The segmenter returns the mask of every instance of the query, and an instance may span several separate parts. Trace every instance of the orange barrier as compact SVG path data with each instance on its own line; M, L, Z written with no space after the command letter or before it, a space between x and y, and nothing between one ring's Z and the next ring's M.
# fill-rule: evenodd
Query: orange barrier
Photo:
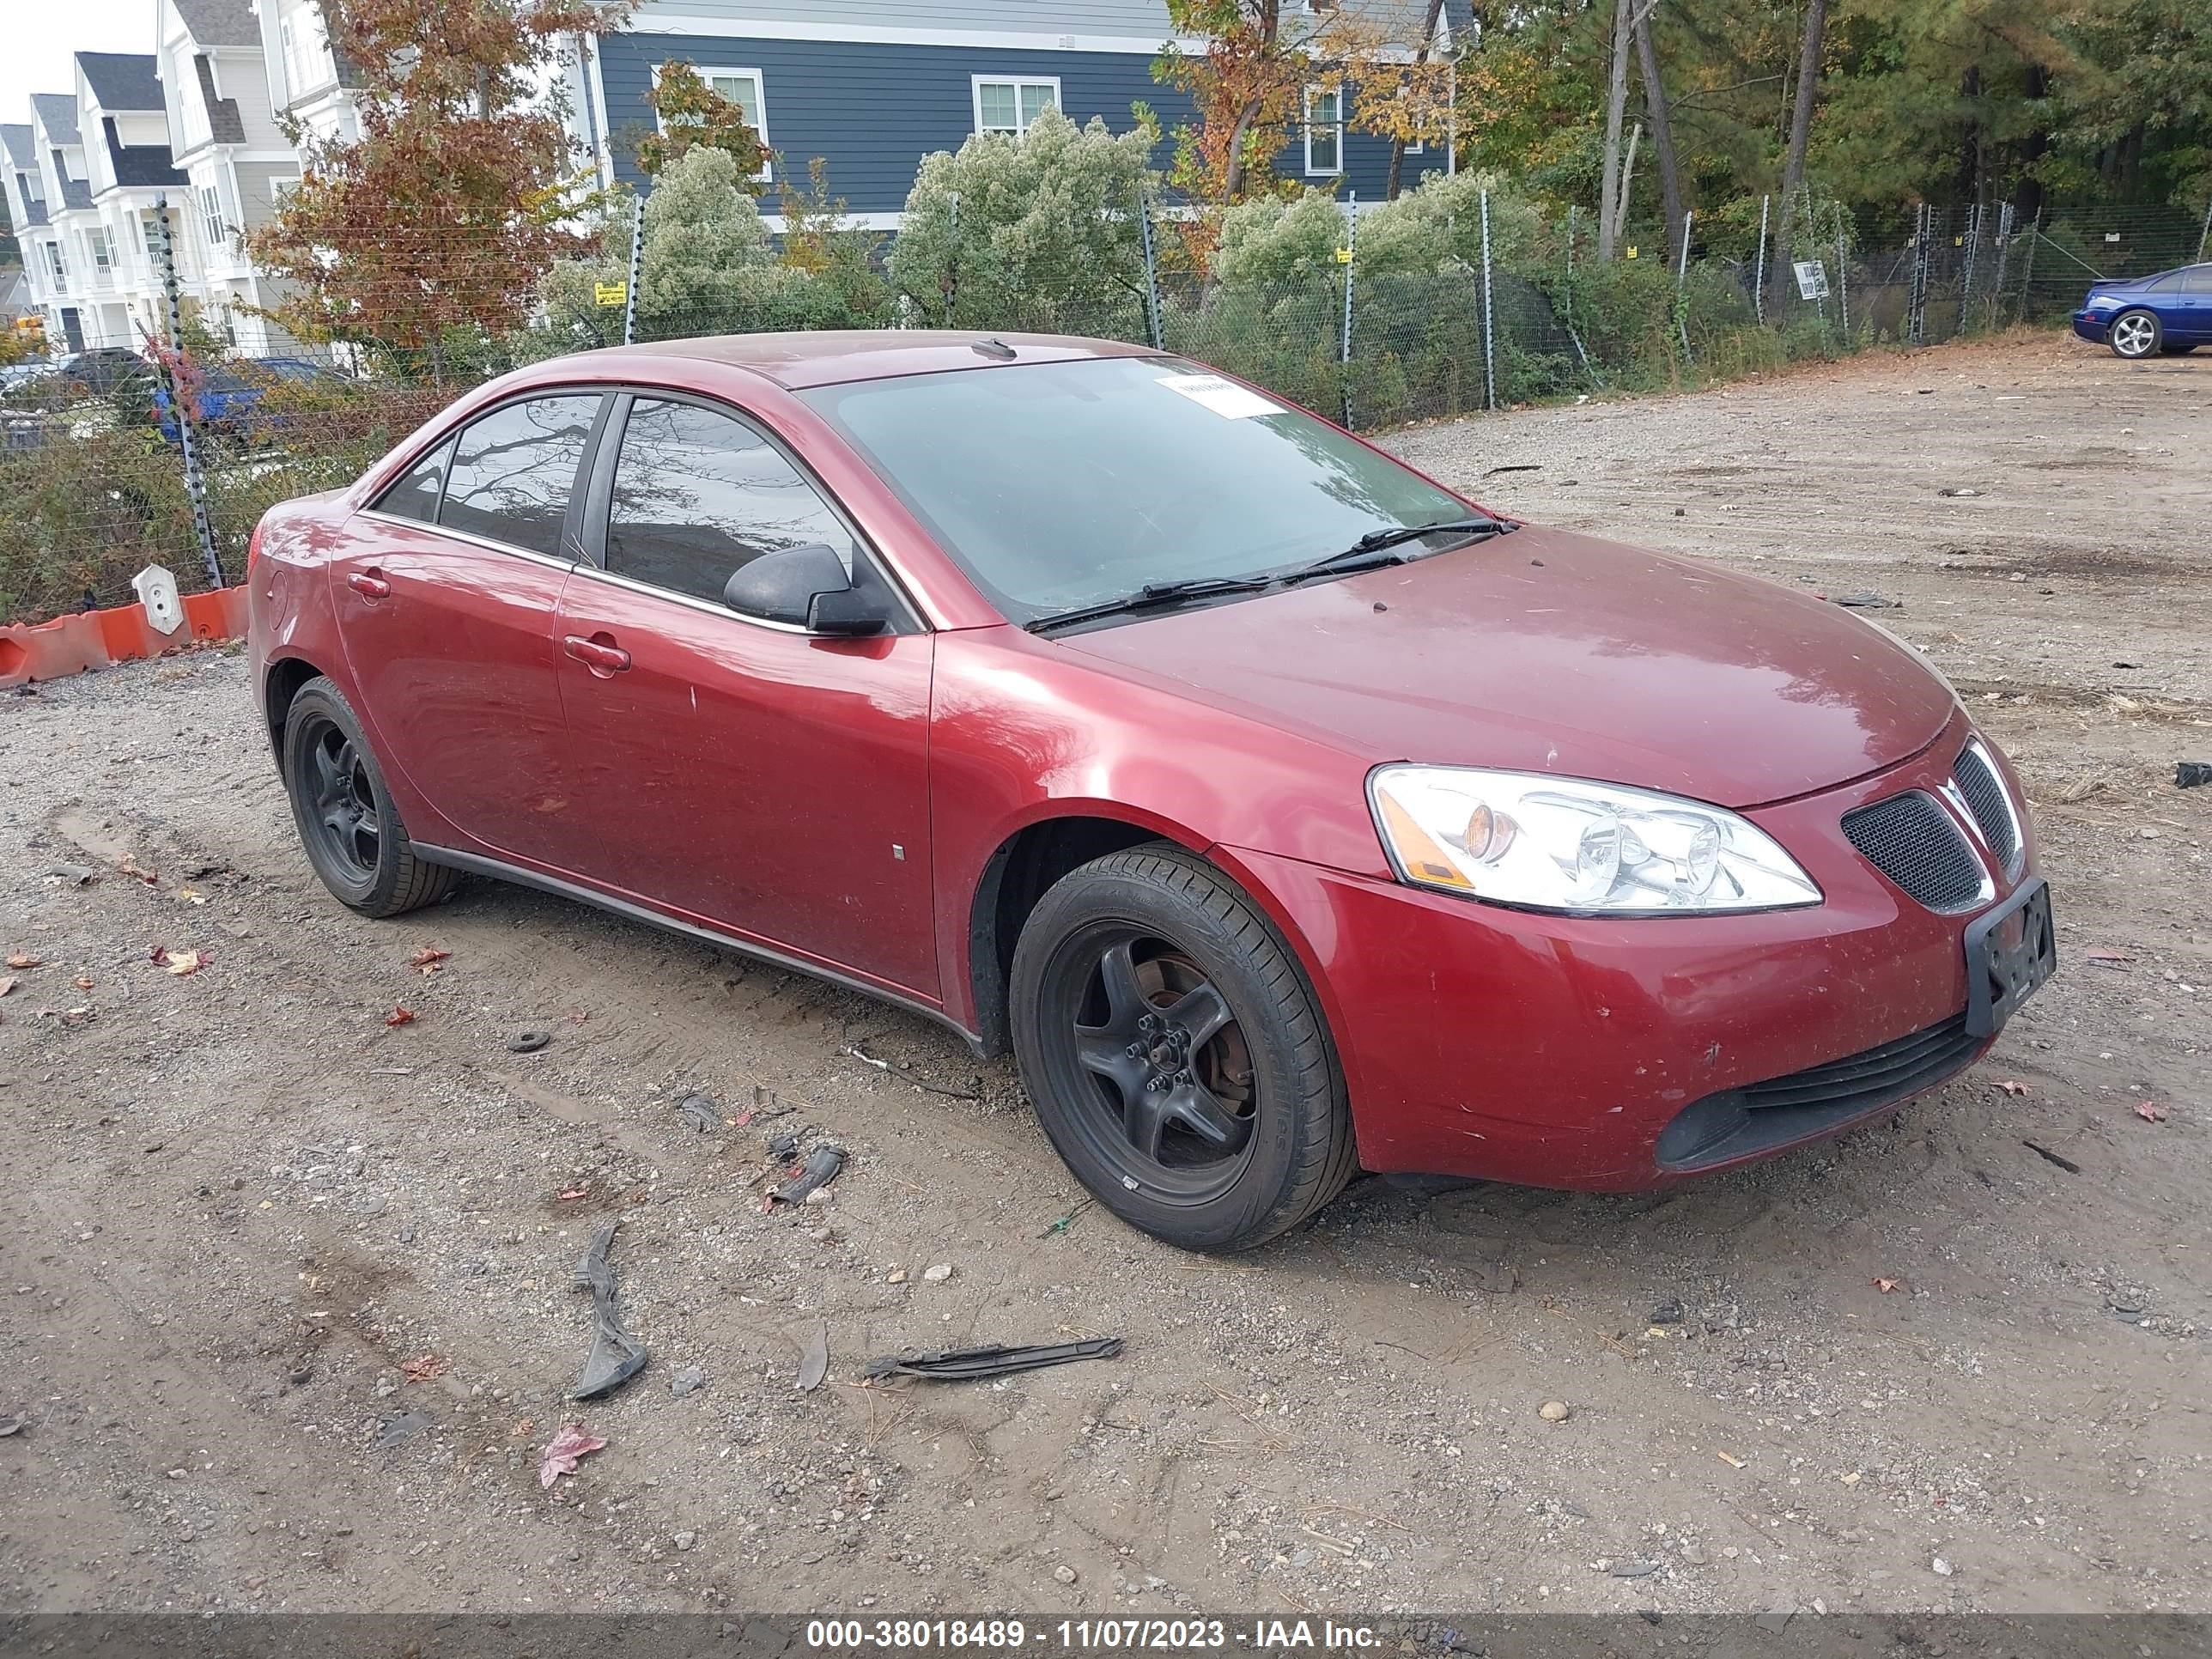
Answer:
M0 689L62 678L127 660L156 657L196 642L243 636L247 626L246 589L241 585L182 597L185 622L173 635L164 635L149 625L141 604L69 615L42 623L0 628Z

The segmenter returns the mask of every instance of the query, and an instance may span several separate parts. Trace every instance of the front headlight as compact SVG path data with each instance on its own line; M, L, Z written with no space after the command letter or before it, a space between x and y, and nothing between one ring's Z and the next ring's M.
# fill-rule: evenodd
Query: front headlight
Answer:
M1734 812L1690 799L1607 783L1482 769L1399 764L1378 768L1370 777L1370 803L1380 836L1401 880L1524 909L1626 915L1763 910L1817 904L1823 896L1810 877L1766 834Z

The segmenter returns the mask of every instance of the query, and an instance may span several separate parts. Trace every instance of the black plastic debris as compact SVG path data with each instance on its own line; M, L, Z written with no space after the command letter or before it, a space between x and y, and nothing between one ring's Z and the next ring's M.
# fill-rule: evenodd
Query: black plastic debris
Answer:
M708 1133L721 1127L724 1121L719 1104L713 1097L701 1093L692 1093L685 1097L678 1104L679 1113L696 1133Z
M2175 785L2180 788L2188 788L2212 783L2212 763L2182 761L2176 763Z
M787 1162L796 1158L800 1142L800 1134L794 1131L773 1135L767 1140L767 1150L770 1158Z
M388 1419L380 1425L375 1442L380 1449L388 1449L401 1444L416 1435L435 1426L435 1419L427 1413L410 1410Z
M549 1046L552 1040L552 1032L542 1030L531 1030L520 1032L509 1039L507 1046L510 1052L520 1054L537 1052Z
M1685 1310L1681 1303L1675 1299L1669 1299L1659 1304L1652 1310L1649 1321L1650 1325L1661 1326L1681 1323L1685 1317Z
M569 1398L580 1401L604 1396L641 1371L649 1355L646 1346L622 1327L617 1309L615 1281L607 1254L619 1223L609 1220L597 1229L574 1278L576 1287L591 1291L596 1324L592 1346Z
M1903 608L1904 601L1870 591L1861 591L1835 596L1832 603L1848 608L1881 609Z
M795 1380L795 1387L799 1391L811 1392L818 1388L826 1377L829 1365L829 1340L826 1322L817 1321L807 1334L802 1350L802 1357Z
M795 1205L804 1203L809 1194L836 1179L847 1158L842 1147L825 1142L814 1147L799 1173L774 1189L770 1200Z
M961 1350L929 1352L910 1356L887 1356L868 1360L862 1368L863 1376L872 1380L902 1375L939 1381L980 1380L1084 1360L1113 1358L1122 1352L1122 1338L1110 1337L1057 1345L990 1346Z

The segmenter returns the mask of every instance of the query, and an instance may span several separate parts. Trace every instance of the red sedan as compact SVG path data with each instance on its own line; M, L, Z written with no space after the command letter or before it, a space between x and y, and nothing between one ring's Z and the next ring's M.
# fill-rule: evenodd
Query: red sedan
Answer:
M1194 1249L1247 1248L1310 1217L1360 1167L1619 1191L1735 1165L1856 1123L1961 1071L2054 966L2049 902L2017 781L1936 673L1887 634L1813 598L1725 569L1503 520L1329 424L1195 364L1103 342L905 332L748 337L603 351L550 362L485 386L402 444L352 489L280 507L258 529L249 583L260 701L312 864L341 902L380 918L441 899L468 872L538 886L860 988L948 1023L984 1054L1012 1051L1045 1130L1085 1186L1133 1224Z

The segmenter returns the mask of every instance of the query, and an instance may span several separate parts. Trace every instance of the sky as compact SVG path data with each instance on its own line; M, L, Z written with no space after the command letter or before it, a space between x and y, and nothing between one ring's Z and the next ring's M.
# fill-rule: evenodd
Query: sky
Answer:
M74 87L73 54L79 51L152 52L158 0L0 0L0 121L14 124L28 120L28 97L34 92L68 92Z

